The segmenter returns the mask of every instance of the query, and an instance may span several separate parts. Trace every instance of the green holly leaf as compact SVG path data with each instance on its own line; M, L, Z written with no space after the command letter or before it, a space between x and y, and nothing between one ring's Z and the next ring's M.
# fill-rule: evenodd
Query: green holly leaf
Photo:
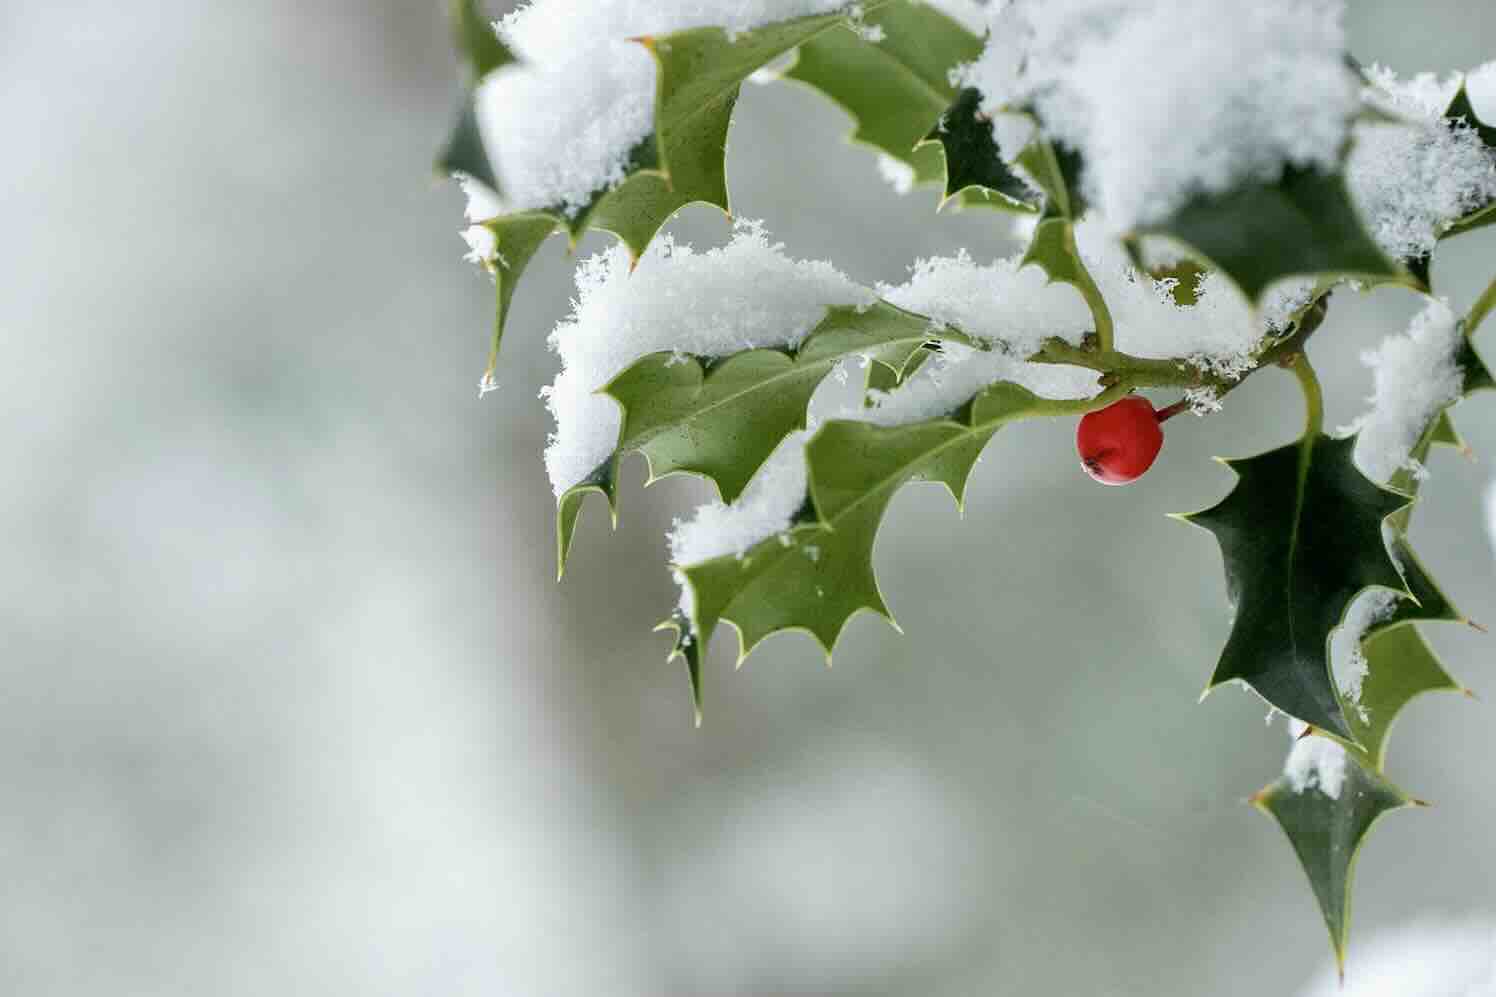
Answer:
M453 31L455 49L465 58L473 84L480 81L491 72L516 60L513 54L499 38L492 21L481 13L476 0L452 0L449 7L449 18Z
M883 39L872 43L851 28L826 31L800 46L793 66L783 76L811 87L841 106L855 120L851 140L873 147L913 168L917 183L942 181L945 171L938 147L922 145L927 134L957 95L949 80L950 69L977 58L983 47L982 40L932 6L901 0L866 16L865 25L883 31Z
M741 84L751 73L801 44L848 22L847 12L791 19L730 36L720 28L700 28L636 40L650 51L657 65L654 133L629 152L625 181L610 189L598 191L583 209L570 215L560 207L525 212L524 232L533 233L545 217L566 232L573 248L585 232L595 229L616 235L636 260L671 216L690 203L703 202L730 211L724 168L727 133ZM464 125L453 145L466 165L445 167L470 173L484 167L475 159L482 147L470 99L465 103ZM500 324L494 340L501 339L508 298L524 266L511 259L509 289L501 289ZM869 15L888 5L893 0L873 0L862 7ZM502 216L492 222L501 226L514 216ZM490 166L486 182L497 185Z
M697 653L702 653L720 621L726 620L738 629L741 661L767 636L787 629L809 632L829 657L844 626L859 611L868 610L894 622L877 586L871 561L880 520L897 490L912 480L943 484L960 505L972 467L992 435L1006 422L1038 415L1082 412L1095 403L1044 400L1013 384L1000 383L986 389L948 418L892 427L842 420L827 422L806 445L809 479L807 504L787 534L765 540L739 557L730 555L677 569L692 594L693 613L689 622Z
M1409 542L1407 535L1413 502L1388 517L1388 548L1404 580L1408 596L1399 600L1391 614L1371 626L1361 642L1368 668L1358 708L1347 711L1355 743L1348 745L1370 767L1380 772L1385 770L1386 740L1390 727L1406 704L1423 693L1437 691L1468 692L1450 675L1415 626L1414 622L1469 622L1435 582ZM1425 463L1434 443L1461 445L1446 409L1433 418L1410 453L1413 460ZM1466 393L1492 386L1491 376L1469 342L1464 340L1459 358ZM1423 483L1411 469L1401 468L1391 478L1389 487L1414 499Z
M614 527L617 525L617 499L618 457L617 452L583 480L565 491L557 500L557 581L563 577L580 515L588 495L595 494L601 495L607 503Z
M1441 240L1496 224L1496 199L1484 207L1476 210L1457 221L1444 230L1439 236Z
M1080 255L1074 231L1074 223L1069 218L1045 215L1036 227L1030 244L1021 262L1022 267L1032 264L1040 266L1048 276L1050 283L1068 283L1084 292L1092 281Z
M1300 441L1251 458L1225 462L1239 476L1235 488L1216 507L1182 518L1213 532L1223 551L1229 595L1236 608L1236 622L1207 689L1235 679L1245 682L1276 708L1309 724L1354 741L1354 736L1342 709L1328 658L1328 640L1353 598L1373 585L1404 592L1403 581L1383 544L1382 523L1409 500L1366 479L1351 461L1355 438L1335 439L1314 431Z
M796 350L756 349L713 359L660 352L643 357L600 389L620 404L623 416L618 445L612 458L585 482L562 494L558 511L558 575L563 573L579 514L588 494L604 494L616 520L616 466L622 455L635 451L646 456L650 473L647 485L674 473L697 473L713 481L724 501L734 501L763 462L789 433L804 427L807 408L814 391L840 361L863 356L897 381L933 341L929 319L880 301L868 308L832 307ZM961 333L947 329L940 334L945 340L968 341Z
M1364 228L1341 175L1289 167L1277 183L1252 183L1224 194L1197 196L1162 223L1141 229L1139 234L1163 235L1184 243L1233 280L1254 303L1274 281L1291 276L1330 274L1373 280L1411 282L1415 279L1387 258Z
M695 473L712 480L724 501L734 501L760 466L788 434L804 427L809 400L819 385L842 360L863 356L897 380L933 338L929 319L880 301L868 308L832 307L796 350L754 349L714 359L659 352L639 359L601 389L621 405L623 418L618 445L604 475L609 489L579 486L563 494L558 523L558 572L563 572L580 509L588 493L604 494L616 516L616 465L621 455L635 451L647 457L651 483L674 473ZM941 338L968 342L958 331L944 330Z
M655 626L656 631L673 630L676 637L666 662L680 658L685 662L691 687L695 717L695 725L699 728L702 722L702 644L694 636L690 622L683 611L677 609L670 618Z
M969 88L960 92L925 138L927 142L937 144L942 151L945 167L945 202L969 192L1005 209L1029 212L1037 209L1037 198L1031 186L1007 165L997 144L991 119L981 111L982 94L977 90Z
M1279 824L1296 853L1308 879L1330 934L1338 964L1343 968L1350 921L1350 893L1357 855L1370 829L1382 815L1417 803L1377 773L1366 768L1353 756L1347 756L1344 782L1335 798L1328 796L1319 787L1306 787L1297 793L1285 777L1277 780L1252 797L1252 804Z
M483 385L492 384L502 339L514 291L523 273L542 244L557 228L556 219L550 214L535 212L505 215L479 224L492 233L496 242L494 256L484 263L495 279L495 313L490 352Z
M1379 630L1364 640L1362 649L1369 669L1361 690L1360 709L1352 708L1347 711L1348 722L1358 746L1347 746L1369 769L1385 772L1387 742L1390 729L1403 707L1423 693L1439 691L1464 692L1464 688L1449 675L1416 626L1404 623Z
M437 159L436 168L440 175L464 174L480 181L496 192L500 190L499 183L483 144L475 113L474 96L477 86L492 71L515 61L514 56L498 37L492 25L479 11L475 0L451 0L449 19L453 30L455 47L464 61L467 79L452 131Z
M1066 283L1075 287L1089 303L1097 320L1102 349L1110 349L1110 330L1102 325L1096 308L1101 296L1081 257L1075 235L1075 225L1087 208L1078 188L1082 162L1077 152L1051 143L1042 136L1042 128L1036 125L1035 135L1016 160L1044 193L1042 213L1021 263L1023 267L1032 264L1042 267L1051 283Z
M1046 217L1058 217L1077 222L1089 207L1081 195L1080 179L1083 163L1078 151L1051 142L1042 136L1042 122L1037 123L1035 136L1019 155L1016 161L1045 193L1044 213ZM1029 116L1034 117L1033 111L1028 111Z
M809 399L826 376L843 360L864 355L896 378L932 338L930 321L881 301L869 308L833 307L797 350L757 349L717 358L698 358L660 352L640 359L603 388L624 410L619 452L640 451L649 462L650 482L681 471L700 474L715 482L723 501L735 501L759 467L790 432L804 427Z

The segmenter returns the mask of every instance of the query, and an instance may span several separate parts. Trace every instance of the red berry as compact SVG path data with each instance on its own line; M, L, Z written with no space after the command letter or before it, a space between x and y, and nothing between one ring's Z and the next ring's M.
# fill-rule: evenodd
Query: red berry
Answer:
M1076 445L1084 470L1094 479L1107 485L1122 485L1134 481L1149 469L1162 447L1163 435L1158 414L1147 399L1139 396L1128 396L1103 409L1086 414L1080 421L1076 436Z

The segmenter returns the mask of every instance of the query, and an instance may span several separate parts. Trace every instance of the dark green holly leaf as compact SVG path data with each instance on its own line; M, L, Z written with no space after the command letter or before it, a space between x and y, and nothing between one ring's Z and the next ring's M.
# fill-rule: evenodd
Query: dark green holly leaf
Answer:
M1254 806L1277 822L1288 838L1310 882L1331 937L1338 963L1343 967L1350 917L1350 891L1358 852L1373 824L1384 814L1416 803L1381 776L1363 767L1353 755L1345 759L1345 779L1334 798L1315 786L1297 791L1282 777L1251 798Z
M979 91L969 88L962 91L940 117L936 127L927 134L926 140L938 144L942 151L945 165L945 197L947 201L969 190L974 190L992 199L995 204L1015 210L1030 211L1037 209L1037 198L1030 185L1007 165L997 144L991 119L980 110L982 97Z
M462 96L451 133L438 156L434 167L439 176L465 175L481 182L496 192L500 190L500 185L483 144L477 121L472 92L467 92Z
M736 499L752 476L788 433L804 427L807 407L814 391L840 361L864 355L896 377L932 337L930 321L881 301L870 308L833 307L797 350L757 349L718 358L696 358L661 352L640 359L602 389L619 403L624 413L619 452L641 451L649 462L651 482L675 472L694 472L714 481L724 502Z
M1314 432L1298 442L1250 458L1225 462L1239 476L1235 488L1217 506L1183 518L1214 533L1223 551L1229 596L1237 610L1232 632L1208 687L1239 678L1276 708L1311 725L1353 739L1331 673L1327 641L1354 597L1372 585L1404 592L1403 581L1385 549L1382 523L1408 500L1367 480L1351 461L1354 437L1339 439Z
M1255 302L1272 282L1291 276L1331 274L1368 279L1413 280L1384 255L1365 229L1340 175L1289 167L1278 182L1250 184L1225 194L1196 197L1163 223L1143 229L1142 233L1165 235L1190 246L1240 287Z
M882 30L884 38L874 43L850 28L826 31L800 46L793 67L783 76L816 89L841 106L856 122L850 139L871 146L913 168L916 183L939 182L944 178L944 164L937 146L920 144L957 94L948 79L951 68L975 59L983 48L982 40L933 7L901 0L866 16L866 26Z
M1475 111L1469 98L1466 86L1463 82L1445 112L1444 119L1451 121L1461 121L1474 129L1482 141L1488 148L1496 150L1496 124L1484 122Z

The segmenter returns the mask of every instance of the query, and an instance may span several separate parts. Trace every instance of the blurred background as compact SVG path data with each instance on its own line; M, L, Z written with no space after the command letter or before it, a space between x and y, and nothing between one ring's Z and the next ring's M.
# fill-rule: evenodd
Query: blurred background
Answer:
M489 279L462 260L460 193L429 175L459 85L440 5L391 0L36 4L0 2L3 246L0 517L0 992L21 995L1290 994L1322 969L1329 946L1310 892L1280 831L1241 802L1279 771L1287 740L1254 697L1229 689L1195 704L1230 624L1212 538L1162 516L1211 504L1231 483L1209 454L1243 455L1284 442L1301 420L1292 379L1267 372L1233 395L1224 417L1175 423L1159 467L1129 490L1096 488L1075 467L1068 424L1028 424L1000 434L977 471L964 521L937 489L907 489L895 503L876 554L903 636L869 616L853 622L829 671L807 637L776 637L736 673L727 638L708 663L706 725L693 730L686 678L651 625L676 601L661 534L705 492L682 480L639 493L642 466L629 467L617 534L589 507L566 582L554 583L553 502L540 459L549 423L535 392L554 375L544 336L567 308L573 261L550 242L518 292L497 393L477 399L492 303ZM968 247L980 259L1014 250L1002 215L935 216L932 192L892 197L868 152L842 143L846 119L813 93L781 84L746 89L730 142L730 178L738 214L763 220L794 256L831 259L860 281L899 280L913 258ZM1496 907L1491 708L1453 696L1418 702L1398 727L1392 774L1435 808L1387 820L1359 864L1356 939L1427 913L1463 918ZM1496 399L1481 396L1456 412L1476 459L1440 452L1413 530L1422 555L1469 616L1496 624L1496 573L1480 512L1496 449ZM1362 0L1349 13L1354 53L1404 72L1466 68L1496 54L1496 9L1462 0ZM1390 290L1338 300L1314 350L1328 381L1331 425L1350 421L1370 386L1356 356L1415 312L1413 296ZM1436 285L1463 311L1493 271L1496 228L1451 241L1434 263ZM1439 625L1428 634L1466 684L1496 695L1492 637ZM692 208L672 228L698 246L726 240L721 215Z

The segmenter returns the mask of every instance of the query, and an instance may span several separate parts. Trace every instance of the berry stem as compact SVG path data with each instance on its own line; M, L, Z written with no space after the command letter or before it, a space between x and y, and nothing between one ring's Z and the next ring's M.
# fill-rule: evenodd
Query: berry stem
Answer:
M1160 424L1191 407L1188 399L1180 399L1180 400L1164 408L1157 410L1155 417Z

